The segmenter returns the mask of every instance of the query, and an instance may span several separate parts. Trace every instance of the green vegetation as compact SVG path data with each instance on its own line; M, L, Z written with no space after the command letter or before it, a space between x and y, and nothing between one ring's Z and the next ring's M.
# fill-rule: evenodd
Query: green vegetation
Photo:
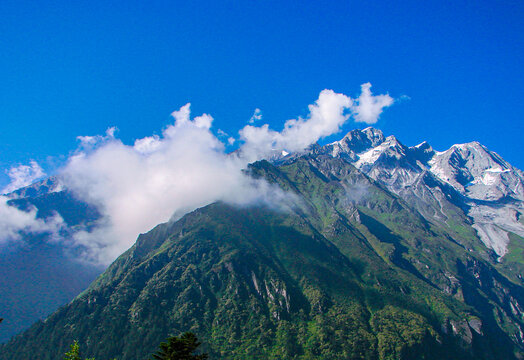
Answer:
M514 263L518 263L524 265L524 239L521 237L513 233L509 233L510 242L509 242L507 254L504 257L503 261L509 263L513 262Z
M507 248L507 252L501 260L497 267L499 268L502 273L503 273L511 279L517 284L522 284L523 280L522 276L524 275L524 238L521 237L513 233L509 232L508 235L510 241ZM522 216L521 216L519 220L522 220Z
M80 355L80 347L78 343L79 342L75 340L71 346L70 345L70 350L67 352L65 354L64 360L82 360L81 356ZM94 360L94 358L90 359L84 359L87 360Z
M152 355L152 360L204 360L208 358L208 355L204 353L199 355L193 354L201 344L193 333L189 332L186 332L179 337L173 336L168 338L166 342L160 343L159 348L156 353ZM80 347L76 339L70 346L69 351L64 354L64 360L83 360L80 354ZM95 360L94 358L88 359L84 360Z
M524 327L523 321L513 312L508 299L524 304L522 289L502 275L488 262L463 244L477 241L464 232L457 241L455 232L429 224L408 204L376 184L349 164L339 159L320 156L316 158L304 157L278 167L262 160L249 168L253 176L266 178L300 198L291 210L258 206L238 208L217 202L192 212L176 222L163 224L140 236L134 246L121 256L76 300L0 348L1 360L32 358L36 348L40 360L55 360L74 339L85 339L85 350L95 358L117 357L122 360L143 359L157 349L158 340L188 330L202 339L202 349L212 359L510 359L523 351L513 339L519 325ZM161 349L166 355L171 347L168 340Z
M154 354L151 356L156 360L204 360L208 358L208 354L201 354L197 355L193 354L200 345L200 343L197 338L193 333L187 332L178 337L169 337L166 342L162 342L159 346L160 349Z

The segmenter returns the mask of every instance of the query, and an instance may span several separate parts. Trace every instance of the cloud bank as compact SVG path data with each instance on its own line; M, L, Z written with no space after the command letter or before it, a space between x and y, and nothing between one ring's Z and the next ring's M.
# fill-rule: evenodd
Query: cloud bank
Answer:
M248 124L240 130L238 140L218 130L216 136L212 131L213 118L206 113L191 119L190 103L171 113L175 122L163 130L162 135L154 135L138 139L131 145L126 145L115 136L116 128L109 128L104 135L78 137L79 147L59 174L64 186L81 199L97 207L103 216L95 230L78 230L68 242L83 249L86 260L104 264L108 264L133 244L139 234L146 232L156 225L181 216L190 211L219 200L239 205L247 205L257 201L278 206L297 200L285 194L280 189L261 180L256 181L245 175L244 170L250 162L283 152L299 152L320 139L339 132L344 124L350 119L372 123L377 121L384 108L392 104L393 100L389 95L372 96L369 83L362 85L362 93L355 99L331 90L323 90L316 101L309 106L309 115L286 121L281 131L272 130L267 123L256 127L253 122L262 120L261 111L257 108ZM37 221L33 212L22 214L10 214L13 219L12 236L20 229L36 230L40 225L44 231L46 226L52 227L52 221L30 224ZM237 141L241 144L237 152L226 154L225 145L222 139L230 144ZM0 213L5 210L0 202ZM21 211L8 207L10 211Z
M223 144L211 131L212 117L206 113L191 120L189 103L171 114L176 122L164 130L161 136L151 136L136 140L132 146L123 144L120 140L108 135L98 138L99 143L89 143L94 148L80 151L72 157L62 173L65 186L85 201L99 207L104 217L98 228L92 232L79 232L74 235L75 242L86 249L85 256L98 262L108 263L130 246L139 234L147 231L159 223L168 221L173 216L177 218L190 211L218 200L241 205L258 201L273 201L275 196L281 196L278 189L248 177L242 171L247 164L245 160L235 155L227 155Z
M30 208L29 211L22 211L13 206L8 205L9 198L5 196L0 196L0 246L11 241L20 240L22 236L22 232L29 233L48 233L56 237L63 225L63 220L57 213L55 216L45 219L41 219L37 218L37 210L34 208Z

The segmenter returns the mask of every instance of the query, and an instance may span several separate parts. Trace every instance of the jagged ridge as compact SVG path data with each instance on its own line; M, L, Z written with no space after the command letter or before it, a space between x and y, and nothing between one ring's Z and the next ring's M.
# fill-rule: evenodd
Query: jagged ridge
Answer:
M421 358L514 358L522 355L522 288L498 272L489 258L483 258L483 244L471 233L459 234L437 227L406 201L391 192L379 182L368 177L345 160L331 155L314 154L294 158L278 166L262 161L250 167L251 176L265 178L302 198L289 212L256 207L238 209L222 204L213 204L187 215L176 223L161 225L139 238L134 246L124 254L83 294L42 323L36 324L26 333L15 338L0 350L0 359L17 359L38 354L39 359L57 358L74 338L80 339L87 355L102 358L114 356L124 359L138 359L151 352L161 339L171 333L189 330L196 331L213 358Z

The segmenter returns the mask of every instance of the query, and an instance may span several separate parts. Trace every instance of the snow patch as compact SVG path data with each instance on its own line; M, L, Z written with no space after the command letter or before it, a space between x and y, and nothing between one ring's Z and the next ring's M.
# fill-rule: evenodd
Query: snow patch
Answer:
M444 182L450 184L450 178L448 174L446 173L445 169L439 166L434 158L428 162L429 169L431 173Z
M510 169L504 169L504 170L500 168L490 168L485 170L486 172L499 173L503 173L510 172Z
M484 185L488 185L488 186L497 184L498 176L493 173L489 172L486 172L482 177L480 180Z
M358 155L359 159L354 165L358 168L365 164L372 164L379 158L382 153L383 149L379 147L374 148Z

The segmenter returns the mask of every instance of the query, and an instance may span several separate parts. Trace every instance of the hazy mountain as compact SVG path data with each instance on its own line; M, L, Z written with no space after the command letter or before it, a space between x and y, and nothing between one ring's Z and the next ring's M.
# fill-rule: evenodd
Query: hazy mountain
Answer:
M21 239L3 245L0 251L0 288L2 292L0 299L0 317L4 318L0 328L0 342L6 341L12 336L27 328L39 319L43 319L62 305L70 301L90 284L104 269L78 259L73 249L65 248L63 242L52 241L47 234L37 234L23 233ZM99 217L96 210L77 200L68 192L63 190L56 179L51 178L18 190L8 195L12 199L7 203L25 211L32 206L38 209L37 218L45 218L58 213L70 228L87 224Z

